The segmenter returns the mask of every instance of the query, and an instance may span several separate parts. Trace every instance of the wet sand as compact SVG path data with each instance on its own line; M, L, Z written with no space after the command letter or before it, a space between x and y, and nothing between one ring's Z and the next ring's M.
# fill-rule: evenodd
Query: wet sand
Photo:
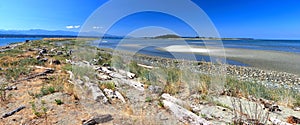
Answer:
M268 70L284 72L295 74L299 76L300 76L300 54L284 52L277 51L257 50L243 49L229 48L225 48L223 52L222 49L214 48L209 48L210 53L206 52L194 52L195 54L204 55L206 56L210 54L210 56L225 57L228 59L238 61L253 67L256 67L264 70ZM172 52L173 50L170 49L158 48L158 50ZM206 47L193 46L192 48L195 49L206 49ZM178 51L178 46L174 51ZM187 47L183 46L181 47L185 48ZM187 53L191 53L188 50Z

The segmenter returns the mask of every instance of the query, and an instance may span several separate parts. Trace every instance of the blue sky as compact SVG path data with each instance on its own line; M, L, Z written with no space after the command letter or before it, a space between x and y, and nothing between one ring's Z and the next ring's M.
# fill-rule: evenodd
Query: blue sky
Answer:
M240 37L263 38L292 39L300 39L300 0L250 0L246 1L236 0L193 0L196 4L206 12L222 37ZM106 0L1 0L0 5L0 29L9 30L22 30L35 29L60 30L79 31L86 20L95 10L106 2ZM165 14L154 12L144 12L133 15L131 15L121 20L111 28L108 33L116 35L123 35L137 28L148 26L158 26L167 28L179 34L186 36L196 36L195 32L186 24L176 18ZM181 9L177 9L183 13L192 13ZM121 11L116 7L114 11ZM94 27L101 29L101 23L98 27Z

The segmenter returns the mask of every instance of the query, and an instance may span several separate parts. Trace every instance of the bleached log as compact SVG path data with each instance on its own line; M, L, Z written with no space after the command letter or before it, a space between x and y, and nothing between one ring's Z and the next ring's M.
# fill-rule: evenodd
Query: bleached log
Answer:
M22 107L19 107L16 109L10 112L6 113L2 115L2 118L5 118L11 116L16 113L20 111L26 107L24 106L20 106Z
M22 81L32 79L40 76L44 76L48 74L54 73L55 70L51 68L46 68L44 72L32 75L26 78L19 80L17 81Z
M112 73L111 73L108 75L112 77L112 78L125 79L126 79L126 76L124 76L118 73L114 72Z
M107 103L108 101L107 97L105 95L97 85L90 82L87 82L86 85L88 87L92 94L94 100L98 102L100 102L102 100L103 103Z
M100 80L111 80L111 77L107 75L103 74L97 74L97 78Z
M149 66L141 64L136 64L139 66L144 68L151 69L152 69L156 67L150 66Z
M213 124L208 121L200 117L188 110L176 104L166 100L163 100L163 103L164 107L165 107L171 111L178 119L186 124L198 125L202 124L203 125L209 125Z
M126 102L124 98L121 93L120 93L117 91L115 91L115 93L119 100L120 99L123 103L127 103Z
M285 122L275 118L271 117L270 120L271 121L273 125L291 125L293 124L287 123Z
M117 91L116 91L109 89L106 88L103 90L108 98L115 99L120 99L123 103L127 103L126 102L123 96Z
M137 89L137 90L144 91L144 85L141 83L133 80L123 79L116 79L116 82L122 84L126 84L133 87Z
M108 74L112 73L113 72L106 67L100 67L99 71L100 69L100 72Z
M164 95L163 93L161 97L166 100L174 103L181 106L185 106L186 104L181 100L171 96L170 94L164 93Z
M136 75L134 73L128 72L124 70L118 70L119 73L126 76L131 79L135 78Z

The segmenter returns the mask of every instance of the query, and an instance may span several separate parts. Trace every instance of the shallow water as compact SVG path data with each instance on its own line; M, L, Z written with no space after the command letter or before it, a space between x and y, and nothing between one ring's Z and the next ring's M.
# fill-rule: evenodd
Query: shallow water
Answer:
M43 38L0 38L0 46L4 46L8 45L12 43L19 42L25 42L27 40L39 40Z

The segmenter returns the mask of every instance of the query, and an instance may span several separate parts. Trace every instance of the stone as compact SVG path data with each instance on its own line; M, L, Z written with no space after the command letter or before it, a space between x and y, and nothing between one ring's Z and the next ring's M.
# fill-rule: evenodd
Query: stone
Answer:
M38 56L36 56L37 61L38 60L42 58L39 54Z
M48 58L43 58L39 61L46 62L48 61Z
M53 60L52 63L56 65L60 65L62 63L58 60Z
M56 55L63 55L63 52L61 51L57 51Z
M162 88L159 86L150 85L148 88L150 92L151 91L153 93L161 93L162 92Z

